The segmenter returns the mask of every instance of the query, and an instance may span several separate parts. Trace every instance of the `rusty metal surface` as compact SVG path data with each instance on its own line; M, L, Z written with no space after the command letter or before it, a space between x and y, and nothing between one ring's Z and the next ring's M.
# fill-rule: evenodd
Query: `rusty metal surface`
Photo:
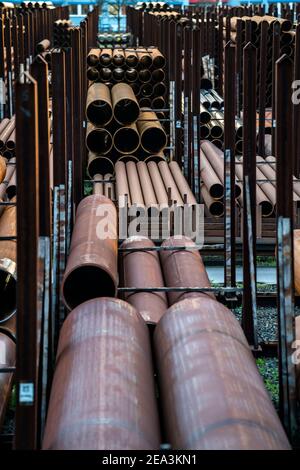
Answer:
M157 363L166 437L174 449L226 450L286 450L291 448L254 361L251 350L236 318L225 306L207 296L194 299L187 299L169 308L156 328L154 335L154 344Z
M0 348L1 352L0 359L0 427L2 427L5 415L6 409L10 395L11 390L13 383L13 373L9 372L1 372L1 368L10 367L14 367L16 359L16 347L15 343L11 337L1 331L0 334Z
M111 97L109 88L105 84L99 83L93 83L88 89L87 96L86 109L86 113L87 119L95 125L99 126L103 126L107 124L111 121L113 116L112 107Z
M112 86L111 93L114 117L119 124L127 125L135 122L138 118L140 110L138 103L134 94L131 87L127 84L123 83L120 83Z
M62 295L65 306L70 310L85 301L96 297L109 296L114 297L118 283L117 256L117 216L115 207L111 200L101 195L92 195L83 199L78 206L71 242L70 251L62 283Z
M211 287L208 277L199 252L194 249L192 250L176 250L176 246L195 247L195 243L190 239L186 237L178 239L171 237L162 242L162 246L174 246L174 251L160 251L160 257L163 274L166 286L169 287ZM191 292L187 293L169 292L168 295L169 304L172 305L180 300L200 296L206 296L208 295L214 298L214 295L210 293L207 294Z
M121 300L105 298L85 302L69 314L62 328L59 341L54 379L52 385L51 395L42 449L79 450L114 450L158 449L160 444L160 433L154 385L149 335L145 322L133 307Z
M155 247L154 243L147 237L135 236L129 238L123 242L120 248L136 248L137 251L127 252L124 252L122 256L122 282L125 287L149 288L150 287L164 287L164 283L158 253L154 251L138 251L139 247L140 248ZM167 298L165 293L155 292L142 292L134 293L125 294L125 299L137 309L147 323L156 324L164 314L168 307Z
M16 312L16 285L17 271L16 262L17 254L16 237L17 233L16 222L16 205L6 206L0 218L0 295L1 299L0 310L0 323L1 323L11 317ZM16 198L13 198L11 202L14 204L16 203ZM12 239L1 239L1 237L9 237Z

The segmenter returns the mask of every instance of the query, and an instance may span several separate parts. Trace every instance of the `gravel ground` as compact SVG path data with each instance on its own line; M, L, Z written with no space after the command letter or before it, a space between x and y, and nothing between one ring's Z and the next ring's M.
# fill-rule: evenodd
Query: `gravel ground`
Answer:
M278 360L275 358L257 358L256 362L258 369L263 378L265 386L271 398L273 403L277 410L279 405L279 394L278 371Z

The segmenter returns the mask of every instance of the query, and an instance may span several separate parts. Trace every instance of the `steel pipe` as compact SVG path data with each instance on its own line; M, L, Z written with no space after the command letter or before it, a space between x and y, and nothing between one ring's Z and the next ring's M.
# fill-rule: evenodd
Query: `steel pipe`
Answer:
M68 260L62 283L62 296L65 306L70 310L89 299L105 296L115 296L118 282L117 257L118 246L117 233L117 216L115 206L111 200L101 195L91 195L83 199L78 206L75 221Z
M112 49L102 49L99 56L99 63L103 66L109 66L112 62Z
M90 67L95 67L99 64L100 50L95 48L90 50L87 56L87 65Z
M129 208L131 205L131 201L128 181L127 177L126 166L124 162L119 160L118 160L115 165L116 185L116 191L117 201L120 208L121 202L121 200L127 199L127 203Z
M149 173L153 186L158 204L161 205L168 205L168 196L163 180L159 171L157 162L156 162L152 160L148 162L147 161L147 166Z
M110 91L108 87L102 83L95 83L89 87L87 95L86 110L86 115L88 120L93 124L99 126L103 126L109 123L112 119L113 115L112 108L112 104L110 95Z
M166 437L173 449L222 450L287 450L291 447L257 368L250 348L238 321L229 309L208 296L187 299L169 308L157 326L154 335L154 346L157 363Z
M141 140L141 145L144 150L149 153L152 154L158 153L164 149L167 144L167 137L165 132L157 118L156 114L150 110L141 111L139 118L137 122L137 125Z
M124 287L136 287L141 289L145 287L164 287L164 283L158 253L154 251L138 251L139 248L154 247L154 243L148 238L144 237L138 237L134 236L129 238L122 243L121 248L133 248L138 250L136 251L122 253L122 274ZM131 292L125 294L125 300L135 307L142 316L146 323L154 325L158 322L168 308L167 299L165 292Z
M86 145L90 152L104 155L108 153L112 149L113 141L112 137L110 133L107 129L95 127L92 123L88 122L87 126L86 137Z
M112 161L108 158L106 157L100 156L89 151L88 158L87 173L91 179L95 177L96 174L114 173L114 165Z
M206 207L209 213L214 217L222 217L224 214L224 205L222 201L220 200L213 199L210 194L207 188L204 184L202 184L201 189L201 194L203 198Z
M101 182L103 179L103 175L99 174L95 174L93 178L95 182L93 182L93 195L104 195L104 190L103 185L105 185Z
M139 71L138 77L141 83L149 83L151 80L151 72L147 69L143 69Z
M166 105L165 100L162 96L158 96L160 97L156 97L151 101L151 105L152 109L164 109ZM157 117L158 118L159 118L158 114Z
M0 218L0 296L1 300L0 309L0 323L5 321L15 314L16 310L16 286L17 270L16 259L17 255L16 250L16 239L12 240L1 240L1 237L16 237L16 206L6 206ZM17 198L13 198L11 202L15 203Z
M179 191L182 199L186 204L192 205L196 205L197 203L196 199L185 178L177 162L172 160L169 164L169 168Z
M136 49L136 53L139 61L139 65L144 68L150 68L152 64L152 58L150 54L144 49L142 48L138 48L140 49Z
M205 154L202 149L200 152L200 166L201 176L203 181L209 192L210 196L214 199L221 199L224 194L224 189L223 185L221 181L212 167Z
M177 206L183 206L184 203L176 184L167 162L166 161L162 161L158 163L158 167L162 178L166 189L171 200L170 202L173 204L177 203Z
M136 164L139 160L136 156L132 155L121 155L123 156L119 157L117 161L120 161L126 163L130 161L136 162Z
M145 162L141 161L137 163L137 169L144 200L145 204L147 208L157 207L157 201L155 193L147 165Z
M125 63L125 59L124 50L122 49L113 49L113 62L115 66L122 67Z
M157 48L153 47L154 48L148 48L148 50L150 53L152 60L153 67L156 69L160 69L164 68L166 64L166 60L162 53Z
M93 81L95 81L99 79L99 71L94 67L89 67L87 71L87 76L88 80Z
M133 83L137 81L139 77L138 71L134 68L130 68L125 71L125 78L129 83Z
M113 449L132 450L159 449L160 441L160 434L158 414L155 392L149 334L146 324L137 311L130 305L122 300L105 298L88 301L79 306L68 315L61 329L59 340L56 363L42 448L62 450L98 450Z
M15 128L15 117L12 117L9 122L4 128L1 132L0 137L0 150L1 150L5 147L6 143L7 140Z
M210 288L211 285L199 252L194 249L196 243L187 237L183 236L179 239L174 237L167 238L162 244L162 247L167 246L174 247L174 251L170 251L164 250L160 251L160 257L163 274L166 286L169 287L201 287ZM213 294L209 292L205 293L193 292L168 292L169 305L172 305L184 299L198 297L209 297L214 298ZM179 246L186 246L187 248L191 247L191 250L175 250Z
M125 50L125 60L126 64L128 67L133 68L137 67L139 60L136 53L132 51L129 51Z
M44 52L50 49L51 44L49 39L44 39L38 43L36 47L36 53L39 54Z
M152 71L151 78L153 82L164 82L165 78L165 72L161 69L157 69Z
M6 193L9 200L10 200L16 196L17 186L17 184L16 171L14 171L11 178L10 179L6 189Z
M0 157L0 184L2 183L5 177L7 168L6 163L7 163L6 159L1 156Z
M131 202L132 205L140 206L144 206L144 201L140 183L137 171L137 167L135 162L130 161L126 163L126 170L128 183L129 187Z
M137 128L136 124L130 124L132 125L124 126L120 127L115 133L113 137L113 143L116 150L122 154L132 154L138 150L140 143L140 137Z
M110 68L106 67L101 67L99 70L99 78L104 82L109 82L112 78L112 72Z
M117 122L122 125L126 125L131 124L137 120L139 116L140 112L138 103L132 89L129 85L124 83L120 83L113 86L111 90L113 109L114 116Z
M8 335L1 331L0 334L0 349L1 353L0 358L0 368L11 367L15 367L16 357L16 345L14 340ZM11 372L0 372L0 427L2 428L6 414L6 410L9 400L13 383L14 374Z
M125 75L125 70L119 66L112 71L112 77L115 82L123 82Z
M113 174L109 173L107 173L104 175L104 179L107 182L103 183L104 185L104 196L114 201L115 199L115 186L113 182L109 182L106 180L111 180L113 178Z

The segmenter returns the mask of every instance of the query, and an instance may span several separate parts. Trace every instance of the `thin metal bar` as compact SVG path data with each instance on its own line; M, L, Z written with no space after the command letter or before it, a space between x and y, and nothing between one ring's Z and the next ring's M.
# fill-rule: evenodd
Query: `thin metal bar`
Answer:
M208 288L202 287L204 288L194 287L144 287L140 288L132 287L119 287L117 292L137 292L135 293L142 292L202 292L225 293L233 293L242 292L243 290L242 288L232 287L226 287Z

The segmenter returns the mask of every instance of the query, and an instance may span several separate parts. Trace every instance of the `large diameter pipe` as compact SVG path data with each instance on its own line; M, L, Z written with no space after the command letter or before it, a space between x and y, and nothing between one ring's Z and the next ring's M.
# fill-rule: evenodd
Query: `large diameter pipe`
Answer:
M158 49L154 47L155 48L148 48L148 52L149 51L152 58L152 62L154 70L155 69L159 69L164 68L166 64L166 60L162 53Z
M126 64L128 67L133 68L137 67L139 60L136 53L133 51L131 51L125 50L125 60Z
M95 83L88 88L86 107L86 115L88 120L95 125L99 126L103 126L109 123L112 119L113 115L112 108L112 104L110 95L110 91L107 85L100 83Z
M145 68L150 68L152 64L152 58L150 54L143 48L138 48L140 49L136 49L137 56L139 61L139 66Z
M125 58L124 51L123 49L113 49L113 61L114 65L118 66L119 67L123 66L125 62Z
M162 247L174 247L174 250L164 250L160 251L160 258L165 282L167 287L195 287L210 288L211 285L201 258L199 251L195 249L195 243L189 238L184 236L179 239L172 237L168 238L162 243ZM188 298L201 297L205 297L209 296L214 299L213 293L185 292L169 292L168 295L169 304L172 305L181 300ZM185 246L187 250L175 250L179 246Z
M6 206L0 218L0 300L1 298L0 307L0 323L5 321L15 314L16 310L16 280L17 276L16 255L17 257L16 248L16 240L1 240L1 237L16 237L16 206ZM11 202L16 204L16 198L13 198Z
M137 120L139 116L140 111L138 103L134 94L131 87L127 84L123 83L120 83L113 86L111 90L113 109L114 116L117 122L122 125L127 125L131 124Z
M129 207L131 206L131 202L129 186L127 177L126 166L124 162L119 160L118 160L115 165L116 185L116 195L119 206L125 203L125 198L128 206Z
M109 66L112 62L112 49L102 49L102 50L99 57L99 61L102 66Z
M137 123L138 130L140 134L142 148L147 152L151 154L158 153L164 149L167 144L167 138L166 134L159 121L155 113L150 110L140 112L139 121L138 119Z
M3 180L0 184L0 200L3 200L5 196L7 186L15 170L15 164L16 160L15 157L10 160L9 164L7 164L6 168L6 172ZM2 213L4 208L3 207L1 208L0 206L0 216Z
M176 161L171 161L169 164L169 168L171 171L173 177L178 188L180 192L181 197L184 202L185 203L191 205L196 205L197 203L196 199L187 182L185 178L182 173L181 169Z
M174 449L221 450L286 450L291 449L288 440L257 368L250 348L238 321L230 310L215 300L207 297L187 299L169 308L157 326L154 335L154 344L162 402L166 439Z
M0 183L2 183L5 177L6 173L6 159L1 156L0 157Z
M154 251L146 251L141 251L124 252L122 255L122 271L124 287L136 287L140 289L152 287L164 287L164 283L158 253ZM156 324L164 314L168 307L166 294L163 292L130 292L125 294L125 299L133 306L134 306L148 324ZM140 248L153 248L155 245L148 237L138 237L134 236L124 241L120 248L133 248L138 250Z
M108 153L112 148L113 144L113 140L111 135L108 129L95 127L92 123L88 122L87 126L86 135L86 145L89 151L96 154L100 154L104 155Z
M89 299L105 296L115 296L118 283L117 256L117 216L115 206L111 200L101 195L92 195L83 199L78 206L76 216L72 237L70 251L62 283L62 295L65 306L70 310Z
M0 368L11 367L15 367L16 357L16 345L14 340L8 335L1 331L0 334ZM0 428L2 428L11 391L13 383L13 372L1 372L0 375Z
M93 153L89 152L88 159L87 172L90 178L92 179L97 174L113 173L114 171L114 164L109 158L97 155Z
M95 48L89 51L87 58L87 65L91 67L95 67L99 64L100 50Z
M127 178L129 186L131 202L134 205L140 206L144 206L144 202L143 195L138 175L136 163L130 161L126 163L126 168Z
M120 127L114 134L113 139L114 146L117 151L122 154L131 154L137 151L140 144L140 137L135 123L129 125Z
M159 449L160 441L160 431L154 384L149 334L146 324L137 311L130 305L122 300L103 298L85 302L70 313L62 326L59 339L55 371L53 381L42 448L62 450L150 450Z
M212 143L205 140L201 142L201 149L204 153L211 166L216 173L222 183L224 182L224 152L219 149ZM237 198L241 195L242 189L242 184L235 181L235 197Z

